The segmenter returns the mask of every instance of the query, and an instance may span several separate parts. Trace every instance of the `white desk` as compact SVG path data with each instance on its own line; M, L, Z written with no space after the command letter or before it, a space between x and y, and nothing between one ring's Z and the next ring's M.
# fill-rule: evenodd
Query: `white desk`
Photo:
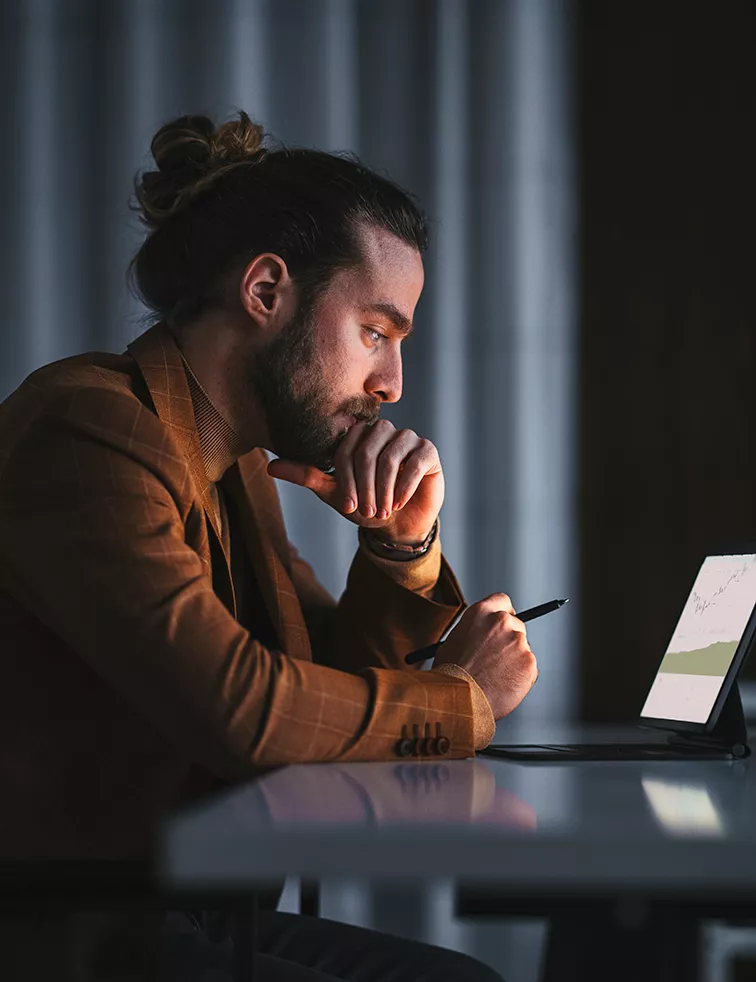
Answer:
M496 886L497 892L512 895L637 892L728 897L756 892L756 774L750 760L734 762L685 761L521 764L480 757L457 761L297 765L282 769L171 819L164 831L159 873L165 888L225 892L284 875L365 877L369 879L447 877ZM575 731L547 737L577 736Z
M174 817L163 829L158 877L164 891L235 899L259 884L285 876L362 878L374 884L450 879L457 881L457 914L468 917L530 915L550 918L551 930L545 980L612 978L614 982L694 980L697 976L699 924L703 918L756 916L756 765L751 761L519 763L480 757L457 761L299 765L284 768ZM579 741L591 735L585 728L549 728L516 736L501 726L498 742ZM605 730L592 736L616 740L619 732ZM648 741L649 735L635 730L635 739Z

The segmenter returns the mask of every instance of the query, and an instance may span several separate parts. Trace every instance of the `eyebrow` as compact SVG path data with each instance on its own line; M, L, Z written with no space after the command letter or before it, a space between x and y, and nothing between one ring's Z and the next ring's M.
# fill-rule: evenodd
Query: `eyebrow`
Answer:
M378 301L374 303L363 305L361 309L363 313L374 313L382 316L389 320L396 331L406 337L411 333L413 326L411 320L404 315L394 304L389 301Z

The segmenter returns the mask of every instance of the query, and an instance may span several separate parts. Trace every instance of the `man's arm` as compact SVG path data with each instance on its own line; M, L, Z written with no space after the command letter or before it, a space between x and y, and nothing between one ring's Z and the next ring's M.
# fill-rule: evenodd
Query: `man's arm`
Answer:
M58 397L33 421L13 451L0 478L0 521L4 530L0 550L0 577L5 588L65 644L179 745L219 775L240 779L260 767L299 761L392 759L403 727L440 725L451 743L450 757L470 756L473 751L472 703L468 683L440 675L366 668L357 675L290 658L253 640L214 594L205 563L186 542L186 525L203 520L194 497L190 469L162 423L129 394L103 388L80 390Z
M375 555L368 544L364 530L359 531L359 547L350 568L346 588L338 604L318 581L312 568L292 546L292 575L309 629L314 660L352 673L369 666L391 668L411 672L418 671L419 665L407 666L403 658L408 652L435 642L443 634L465 605L460 587L442 553L438 536L424 556L405 562L388 560Z
M403 659L406 653L437 641L465 605L458 583L442 555L438 538L423 557L405 563L376 557L360 534L360 549L352 565L347 589L338 605L317 579L313 570L292 545L292 571L310 633L313 657L316 661L353 672L372 664L415 672L421 665L407 666ZM361 569L360 553L401 587L428 601L424 606L403 598L399 605L386 604L361 611L360 584L370 590L370 583L365 584L365 571ZM464 680L470 685L474 725L473 741L476 750L486 748L495 735L496 725L490 705L483 691L472 676L458 665L445 664L435 670ZM400 610L406 615L407 629L403 632L397 630ZM387 585L379 583L377 589L382 593Z

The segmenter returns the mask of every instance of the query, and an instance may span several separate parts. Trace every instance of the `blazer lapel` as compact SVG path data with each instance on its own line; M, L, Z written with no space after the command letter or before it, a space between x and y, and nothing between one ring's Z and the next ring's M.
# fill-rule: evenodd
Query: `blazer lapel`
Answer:
M289 546L274 480L267 473L267 457L263 449L259 448L240 458L224 475L222 483L237 503L245 540L260 588L284 652L291 657L311 661L312 657L308 631L299 600L291 578Z
M128 345L127 349L137 363L145 381L159 418L170 428L189 463L204 509L207 520L225 562L225 571L220 569L220 582L214 585L227 607L236 617L236 605L231 574L230 559L225 550L213 503L209 493L210 483L205 472L190 392L185 370L177 344L164 322L159 322Z

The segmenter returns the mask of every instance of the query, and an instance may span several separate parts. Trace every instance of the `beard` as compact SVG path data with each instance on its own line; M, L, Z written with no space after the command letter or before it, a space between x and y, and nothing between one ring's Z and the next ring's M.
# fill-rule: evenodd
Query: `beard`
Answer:
M367 395L350 400L336 409L332 408L332 390L316 357L315 348L315 312L313 307L301 302L292 318L257 355L247 375L265 417L272 444L271 448L277 456L328 471L333 468L336 451L344 433L335 431L334 416L341 413L373 423L379 416L379 407Z

